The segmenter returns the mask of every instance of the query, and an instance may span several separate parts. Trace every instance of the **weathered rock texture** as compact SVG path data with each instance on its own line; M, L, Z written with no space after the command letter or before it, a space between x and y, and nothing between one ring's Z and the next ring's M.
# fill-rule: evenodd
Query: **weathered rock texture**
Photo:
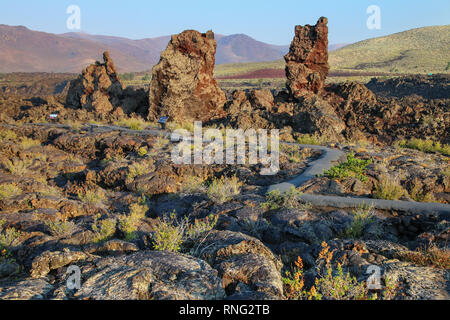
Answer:
M296 26L294 39L291 45L289 53L285 56L286 66L287 86L291 94L296 98L309 91L318 92L324 87L325 80L328 74L329 69L328 58L328 29L327 25L328 21L326 17L321 17L315 26L305 25L307 26Z
M108 52L104 52L103 57L104 63L97 62L87 67L78 78L70 83L70 87L67 94L66 105L78 108L82 108L88 111L92 111L99 115L106 116L115 111L119 117L125 113L128 114L135 112L144 113L147 106L147 95L143 89L139 89L135 90L131 88L124 89L123 85L121 81L113 61Z
M76 107L95 111L99 113L105 113L110 112L119 105L121 97L123 93L123 87L113 61L112 60L108 52L103 53L104 64L98 62L95 64L88 66L76 80L72 82L67 97L67 104Z
M216 48L217 44L212 31L203 34L193 30L188 30L178 35L174 35L162 55L160 61L153 69L152 79L149 96L149 119L154 120L162 116L169 116L171 120L177 122L193 120L207 121L215 116L223 113L223 107L226 101L226 97L224 93L219 87L213 76Z

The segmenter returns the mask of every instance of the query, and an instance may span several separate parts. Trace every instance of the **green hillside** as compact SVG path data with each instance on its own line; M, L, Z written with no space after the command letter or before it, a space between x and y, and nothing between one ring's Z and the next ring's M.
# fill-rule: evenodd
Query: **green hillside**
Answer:
M450 25L439 26L419 28L383 37L365 40L345 47L330 53L329 61L331 66L331 71L356 72L421 73L443 73L450 72ZM215 72L216 76L238 75L262 69L285 69L284 59L270 62L225 64L216 67Z
M383 37L366 40L345 47L330 54L330 64L334 71L344 71L353 70L383 72L420 73L426 73L431 72L435 73L448 71L448 65L450 61L450 25L444 26L426 27L411 30Z

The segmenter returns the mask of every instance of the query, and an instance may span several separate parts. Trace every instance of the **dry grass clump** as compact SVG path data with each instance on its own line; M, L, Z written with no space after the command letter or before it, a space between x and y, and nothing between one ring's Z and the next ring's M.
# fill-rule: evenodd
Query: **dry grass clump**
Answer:
M14 131L6 129L2 130L0 130L0 141L6 141L4 140L15 141L17 139L17 135Z
M430 266L435 268L444 269L450 269L450 250L447 248L440 248L434 244L432 244L426 247L419 248L415 251L407 251L399 253L398 256L399 259L413 263L420 266Z
M73 230L75 227L75 223L70 221L64 220L59 220L57 221L50 221L46 222L46 224L50 231L52 235L58 237L62 237L67 236L72 234Z
M391 200L398 200L407 193L402 187L397 180L392 178L389 176L382 176L378 184L374 193L374 197L378 199Z
M129 166L128 169L127 177L127 181L131 181L138 177L151 173L154 170L152 161L142 161L140 162L136 162Z
M402 140L397 143L398 147L405 148L413 149L428 153L440 153L449 156L450 154L450 144L442 144L439 142L435 142L428 139L425 140L414 138L408 141L406 140Z
M10 173L14 175L23 176L27 175L29 172L28 168L34 163L31 159L26 159L22 160L15 158L14 159L9 160L11 159L4 160L2 164L5 169Z
M188 241L192 244L196 244L199 246L214 228L216 225L218 220L218 216L210 216L204 219L196 219L193 224L189 223L188 216L180 220L177 219L175 212L174 212L169 215L158 219L153 239L153 245L155 250L162 251L177 252L181 250L183 243ZM195 248L192 252L196 252Z
M83 192L78 192L78 197L82 202L92 204L100 204L106 199L106 195L105 194L102 190L98 189L99 190L87 190Z
M181 192L185 194L198 194L206 192L206 188L204 184L204 180L199 177L195 176L189 176L183 183L181 187Z
M223 177L222 178L213 180L209 186L207 190L207 194L208 198L214 202L214 203L221 204L231 200L232 198L240 193L241 188L244 184L235 176L231 178L227 178Z
M14 183L9 183L11 184L6 184L0 185L0 200L3 200L12 198L18 195L22 194L22 190Z
M41 146L41 142L30 138L24 137L23 137L20 142L19 145L24 150L32 148L32 147Z

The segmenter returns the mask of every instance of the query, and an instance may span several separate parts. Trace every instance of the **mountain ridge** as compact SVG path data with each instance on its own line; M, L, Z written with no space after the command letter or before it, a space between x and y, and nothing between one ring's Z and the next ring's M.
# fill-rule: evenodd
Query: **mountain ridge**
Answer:
M64 72L79 73L83 68L101 58L103 51L108 50L113 58L120 72L140 72L150 70L159 60L161 53L166 47L172 36L164 36L134 40L123 37L108 36L74 32L55 34L32 30L24 26L11 26L0 24L0 72L6 73L13 72ZM272 45L256 40L245 34L224 35L216 34L216 38L218 45L216 57L216 64L261 62L280 59L289 51L289 46Z

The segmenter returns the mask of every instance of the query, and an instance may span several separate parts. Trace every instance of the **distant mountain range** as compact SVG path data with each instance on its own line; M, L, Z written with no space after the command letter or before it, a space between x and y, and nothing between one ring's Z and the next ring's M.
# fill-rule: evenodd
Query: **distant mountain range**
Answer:
M150 70L159 60L160 54L166 47L171 37L167 36L137 40L111 36L93 35L82 33L74 33L56 34L34 31L22 26L14 26L0 25L0 72L6 73L11 72L68 72L79 73L83 68L99 59L105 50L109 50L120 72L141 71ZM244 34L237 34L228 36L215 34L218 45L216 56L216 64L257 62L272 61L282 58L289 50L289 46L280 46L267 44L256 40ZM339 44L330 46L330 50L335 50L345 45Z

